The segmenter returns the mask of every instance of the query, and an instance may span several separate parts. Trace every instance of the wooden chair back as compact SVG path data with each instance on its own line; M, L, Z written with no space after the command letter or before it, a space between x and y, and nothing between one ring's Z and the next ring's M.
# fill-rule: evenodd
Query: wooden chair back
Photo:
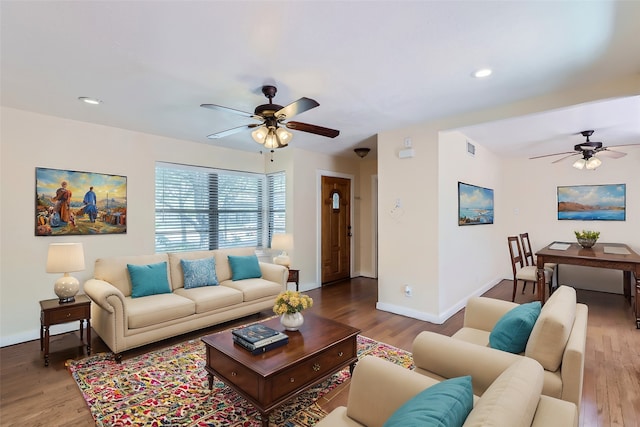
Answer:
M519 240L517 236L508 236L508 243L514 277L514 279L516 274L517 268L517 264L519 264L521 269L524 265L524 261L522 256L522 252Z
M530 242L528 233L523 233L519 235L521 240L524 262L525 260L525 265L529 266L530 265L535 266L536 262L533 254Z

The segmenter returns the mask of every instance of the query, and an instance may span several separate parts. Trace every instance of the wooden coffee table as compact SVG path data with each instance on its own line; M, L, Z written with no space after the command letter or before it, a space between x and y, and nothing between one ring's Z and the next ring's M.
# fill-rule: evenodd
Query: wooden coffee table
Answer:
M315 384L324 380L349 364L352 373L357 359L357 336L360 330L338 322L311 314L304 313L305 320L299 331L287 331L280 325L279 318L272 318L260 323L288 334L289 338L288 344L259 355L254 355L233 342L231 331L224 331L201 338L206 345L207 359L205 368L208 372L209 388L212 389L214 375L254 405L261 414L262 426L267 427L269 423L269 414L278 406Z

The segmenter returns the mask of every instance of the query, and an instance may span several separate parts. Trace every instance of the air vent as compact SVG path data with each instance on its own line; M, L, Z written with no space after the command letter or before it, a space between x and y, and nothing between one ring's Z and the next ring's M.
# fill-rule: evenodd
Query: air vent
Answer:
M474 145L468 141L467 142L467 151L471 156L475 156L475 145Z

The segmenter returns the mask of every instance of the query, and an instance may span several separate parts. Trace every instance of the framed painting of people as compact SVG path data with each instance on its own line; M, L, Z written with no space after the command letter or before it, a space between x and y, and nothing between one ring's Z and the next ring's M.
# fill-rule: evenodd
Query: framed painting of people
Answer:
M494 190L461 182L458 182L458 226L474 225L493 224L494 220Z
M557 210L558 220L608 221L626 221L626 184L608 184L604 185L591 185L557 186L557 199L558 205Z
M65 170L36 167L35 213L35 236L122 234L127 232L127 178L123 176L91 172Z

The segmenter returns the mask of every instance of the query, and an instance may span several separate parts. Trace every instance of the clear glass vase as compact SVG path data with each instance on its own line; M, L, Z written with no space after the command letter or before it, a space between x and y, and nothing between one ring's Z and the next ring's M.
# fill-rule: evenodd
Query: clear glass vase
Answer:
M294 313L286 313L280 316L280 321L284 328L289 331L297 331L304 322L304 318L301 312Z

